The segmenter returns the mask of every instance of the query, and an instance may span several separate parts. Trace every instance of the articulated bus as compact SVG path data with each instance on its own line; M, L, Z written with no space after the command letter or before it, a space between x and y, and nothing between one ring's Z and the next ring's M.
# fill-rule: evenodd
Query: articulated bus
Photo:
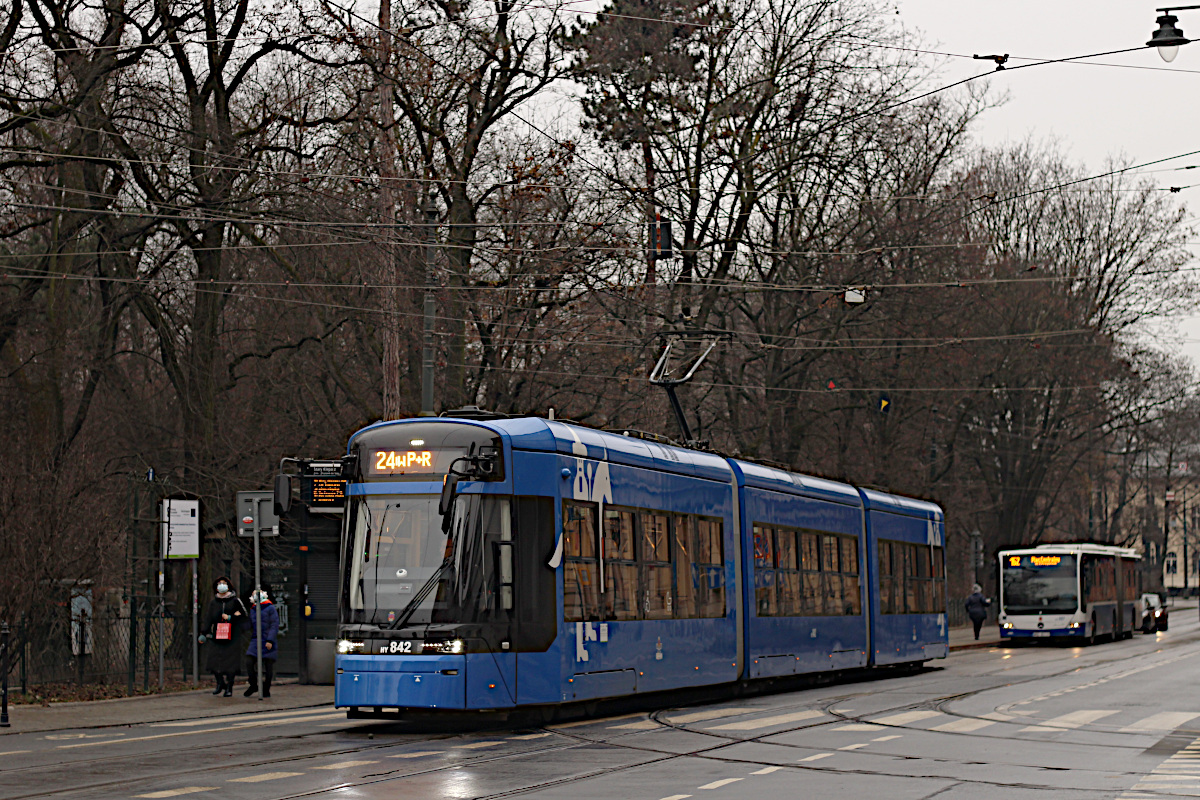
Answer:
M1139 563L1140 555L1132 549L1086 543L1042 545L1030 548L1008 550L999 552L1000 586L999 632L1002 638L1015 639L1025 638L1070 639L1093 643L1100 637L1112 640L1131 637L1140 623L1139 605L1141 593Z
M943 511L933 503L852 486L636 436L537 418L445 417L381 422L352 435L343 464L347 482L335 703L352 717L401 715L420 709L492 710L577 703L646 693L893 665L917 665L948 653Z

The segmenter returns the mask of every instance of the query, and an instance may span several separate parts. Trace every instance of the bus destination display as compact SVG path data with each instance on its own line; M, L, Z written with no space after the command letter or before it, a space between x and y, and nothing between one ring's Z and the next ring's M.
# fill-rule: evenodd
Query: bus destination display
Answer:
M1058 555L1029 555L1023 556L1013 555L1008 557L1008 568L1035 567L1057 567L1062 561L1062 556Z

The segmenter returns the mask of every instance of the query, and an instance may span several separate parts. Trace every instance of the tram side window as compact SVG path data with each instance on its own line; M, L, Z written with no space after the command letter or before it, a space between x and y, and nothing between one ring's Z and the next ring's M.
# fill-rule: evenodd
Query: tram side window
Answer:
M878 540L880 595L880 611L884 614L898 613L896 590L896 574L893 543L888 540Z
M725 560L723 546L723 524L720 519L705 517L695 517L696 536L695 561L693 568L693 581L696 588L697 608L697 616L701 618L720 618L726 616L725 581Z
M862 613L861 595L859 571L858 540L852 537L840 536L840 556L843 609L841 613L845 615L858 615Z
M757 525L753 526L754 560L755 567L754 575L756 610L758 616L774 616L778 614L778 608L775 592L774 528Z
M886 614L943 613L945 609L945 581L943 548L917 543L908 543L880 539L879 544L880 600L881 612Z
M604 515L604 541L603 550L605 581L604 607L606 620L633 620L639 618L638 590L638 567L636 555L636 536L635 515L633 511L606 508Z
M800 534L802 592L803 596L801 611L801 615L812 616L824 614L822 599L820 563L819 537L816 533L802 532Z
M668 514L643 511L641 517L642 539L643 600L642 611L645 619L667 619L673 616L672 566L670 555L670 538Z
M798 616L803 614L804 602L797 539L801 534L797 531L778 527L775 531L776 557L776 582L779 614L786 616Z
M677 618L689 619L698 617L697 604L697 582L693 577L696 546L695 541L695 526L693 516L677 515L672 518L672 529L674 540L673 548L676 586L675 613Z
M596 523L597 509L595 504L565 502L563 508L564 584L564 621L591 621L600 619L598 580L598 564L596 554Z

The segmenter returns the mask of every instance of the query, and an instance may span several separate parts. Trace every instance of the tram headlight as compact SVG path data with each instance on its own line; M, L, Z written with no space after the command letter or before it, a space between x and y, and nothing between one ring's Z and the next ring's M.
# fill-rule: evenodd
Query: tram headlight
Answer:
M338 653L343 654L359 653L364 651L364 642L342 639L337 642L336 648Z
M425 641L422 650L423 653L439 654L462 654L465 650L465 643L460 639L445 641Z

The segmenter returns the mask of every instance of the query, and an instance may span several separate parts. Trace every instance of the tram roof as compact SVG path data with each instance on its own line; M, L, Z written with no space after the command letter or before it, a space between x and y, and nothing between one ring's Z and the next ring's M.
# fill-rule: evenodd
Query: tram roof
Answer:
M413 423L439 423L475 426L491 430L507 438L514 450L550 452L590 458L631 466L689 475L728 483L732 465L740 485L823 499L844 504L935 520L943 519L942 510L936 504L873 490L860 490L848 484L765 465L614 432L604 431L561 421L529 416L523 417L482 419L457 417L420 418L376 423L363 430Z
M944 513L940 506L931 502L915 498L887 493L871 489L861 489L860 493L868 510L877 510L937 521L943 521Z

